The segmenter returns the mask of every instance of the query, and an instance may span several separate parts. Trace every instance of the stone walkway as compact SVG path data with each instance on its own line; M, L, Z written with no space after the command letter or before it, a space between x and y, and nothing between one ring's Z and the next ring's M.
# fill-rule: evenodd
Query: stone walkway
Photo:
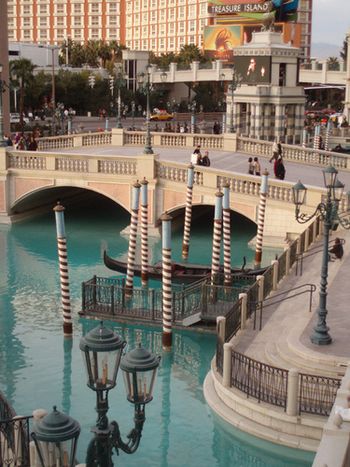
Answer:
M263 324L261 332L253 329L253 322L249 321L247 329L236 337L235 349L248 355L252 358L280 367L289 368L296 368L306 372L323 374L330 376L338 376L344 373L344 367L350 359L350 341L349 337L350 321L350 311L348 305L350 298L349 278L350 274L350 231L338 230L332 237L338 236L346 240L343 259L329 263L328 274L327 321L333 341L330 345L320 346L311 343L310 336L317 321L316 311L319 301L319 287L322 257L322 238L309 248L318 252L304 259L303 272L302 276L295 274L295 265L289 275L280 283L277 291L273 292L272 296L304 284L316 284L317 290L313 296L311 313L309 313L309 295L305 294L285 300L279 304L266 307L263 311ZM291 296L293 291L285 296Z

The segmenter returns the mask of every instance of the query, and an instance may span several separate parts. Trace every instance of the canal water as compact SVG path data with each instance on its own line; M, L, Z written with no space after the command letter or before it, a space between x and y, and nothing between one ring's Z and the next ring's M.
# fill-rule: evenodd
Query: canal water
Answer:
M129 224L129 215L108 201L96 200L87 208L79 207L67 209L65 215L74 324L74 335L72 340L63 339L62 332L55 223L53 213L11 226L0 225L0 389L11 403L19 415L30 415L36 407L51 410L54 405L80 422L82 429L78 449L78 460L83 463L88 443L91 438L90 428L95 424L95 394L87 388L79 343L80 336L98 323L78 317L81 300L81 283L94 275L110 277L115 273L104 268L100 253L106 246L113 257L126 258L128 242L120 233ZM310 466L313 456L309 453L282 448L249 436L229 426L214 416L206 404L203 396L202 385L215 351L215 336L187 331L174 331L174 348L172 354L162 354L160 329L147 327L106 322L128 341L129 348L133 348L138 340L162 356L153 402L146 407L146 420L140 447L133 456L122 453L119 458L114 458L116 465L156 467L203 467L222 466L297 467ZM195 220L191 238L190 261L209 265L211 257L212 220L207 214ZM232 223L232 236L233 266L240 266L244 255L250 263L255 253L246 244L254 236L255 226L239 217L234 217ZM121 374L117 387L109 393L109 420L118 420L124 438L132 426L133 408L126 399ZM182 233L180 229L173 233L173 258L180 261ZM153 263L161 258L161 240L151 240L151 254ZM276 251L271 251L263 257L267 265L274 257Z

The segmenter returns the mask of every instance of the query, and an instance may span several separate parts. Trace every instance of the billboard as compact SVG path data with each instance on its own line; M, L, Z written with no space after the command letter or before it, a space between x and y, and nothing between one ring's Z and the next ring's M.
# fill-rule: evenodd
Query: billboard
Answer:
M253 85L262 84L270 84L271 78L271 57L265 56L236 56L234 59L235 72L242 76L242 84L249 84Z
M297 21L297 12L299 0L216 0L209 0L208 5L208 12L212 14L221 15L231 15L240 21L245 21L262 22L267 16L273 15L276 22L282 22Z
M226 60L232 60L233 54L233 48L241 45L241 27L238 25L221 25L219 26L213 26L205 27L204 32L204 40L203 47L207 56L211 58Z

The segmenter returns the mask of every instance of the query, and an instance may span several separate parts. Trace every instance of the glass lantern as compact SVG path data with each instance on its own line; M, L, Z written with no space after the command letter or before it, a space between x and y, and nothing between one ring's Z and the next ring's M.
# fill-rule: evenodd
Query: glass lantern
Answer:
M297 184L296 184L292 187L293 201L296 207L300 209L300 206L304 204L307 190L305 186L302 184L300 180L299 180Z
M322 170L324 179L324 186L327 188L333 188L335 185L338 172L332 165L329 166Z
M102 321L99 326L93 329L82 338L80 342L80 348L82 352L87 374L87 384L91 389L95 391L112 389L116 384L117 375L120 364L121 355L126 343L119 335L104 326Z
M47 415L41 420L34 422L31 436L35 444L37 456L41 467L71 467L75 466L75 460L77 443L80 432L80 427L79 423L69 416L58 411L54 405L53 412Z
M139 346L126 354L121 361L121 368L123 371L125 386L128 400L134 404L146 404L153 400L153 393L156 376L160 360L160 357L153 354L139 344Z

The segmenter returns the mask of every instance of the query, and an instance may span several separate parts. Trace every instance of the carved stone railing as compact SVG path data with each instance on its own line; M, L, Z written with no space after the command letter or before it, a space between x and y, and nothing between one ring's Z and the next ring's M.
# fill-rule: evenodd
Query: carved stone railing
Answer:
M332 165L338 169L345 170L350 170L350 156L343 154L328 151L316 150L309 148L304 148L298 146L283 144L282 147L284 159L289 161L307 164L309 165L322 166ZM237 140L237 151L260 156L268 157L272 156L272 143L267 141L248 139L250 138L239 137Z

